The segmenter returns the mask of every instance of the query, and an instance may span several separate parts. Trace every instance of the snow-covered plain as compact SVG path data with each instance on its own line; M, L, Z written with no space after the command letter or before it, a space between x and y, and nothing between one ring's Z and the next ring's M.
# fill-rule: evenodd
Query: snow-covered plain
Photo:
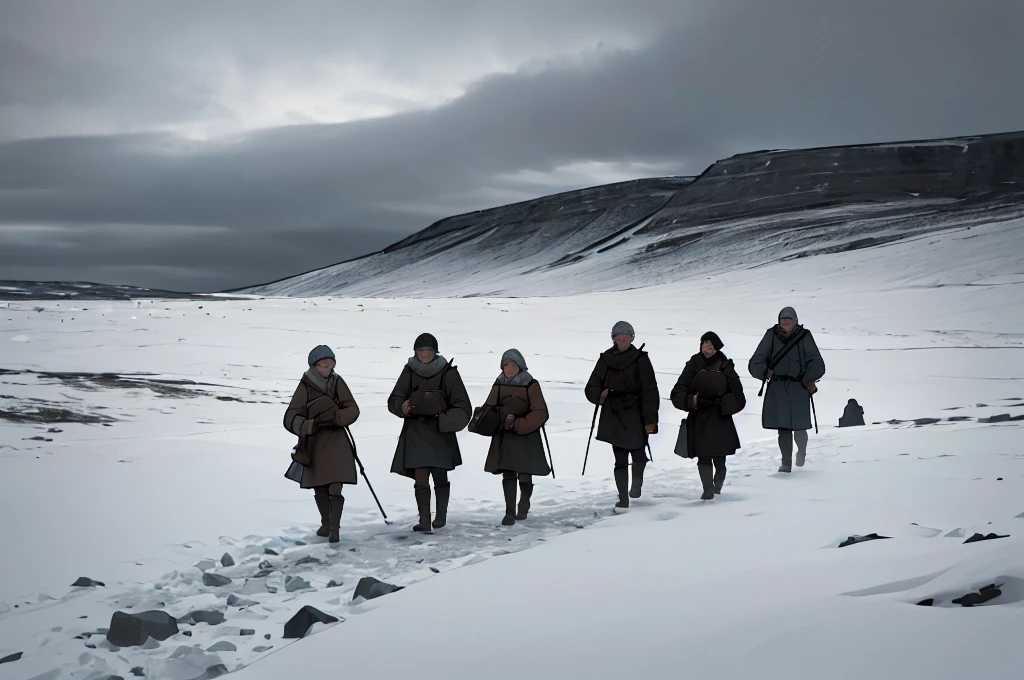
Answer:
M354 677L497 678L676 678L704 672L727 678L1012 678L1024 661L1024 478L1024 364L1024 221L942 232L877 248L801 259L654 287L581 296L507 299L255 299L239 301L0 302L0 547L0 659L22 651L21 659L0 665L0 678L99 678L111 675L183 680L239 670L242 678L283 678L297 673ZM460 434L466 464L453 473L449 526L428 537L411 533L415 512L410 481L387 473L400 426L384 404L417 333L431 331L460 368L475 404L483 399L507 347L522 349L552 408L548 429L558 478L539 480L529 521L503 528L500 479L482 472L487 440ZM829 369L816 400L821 433L812 434L807 467L780 476L773 433L760 430L758 382L745 377L748 407L737 419L743 445L720 499L702 503L694 464L671 454L680 415L666 397L701 333L713 328L741 368L780 307L791 304L814 332ZM311 495L283 478L292 439L280 426L283 411L312 345L330 344L363 412L353 429L363 463L394 525L385 525L364 483L347 489L341 543L334 549L313 535L318 520ZM652 357L664 401L644 496L624 515L615 515L610 450L595 442L585 477L579 476L592 412L581 391L613 322L629 319ZM117 610L222 611L224 623L189 625L164 642L115 650L97 633ZM301 640L282 640L283 624L305 604L344 620ZM364 575L408 588L377 600L352 602L353 588ZM1001 584L1001 596L969 611L950 600L991 583ZM838 430L835 423L850 396L864 405L868 427ZM874 532L892 538L837 548L846 537ZM204 587L202 568L234 579L225 587ZM105 587L70 588L80 575L102 581ZM1009 538L963 544L975 532ZM226 551L238 564L225 568L217 562ZM255 604L226 604L231 593Z

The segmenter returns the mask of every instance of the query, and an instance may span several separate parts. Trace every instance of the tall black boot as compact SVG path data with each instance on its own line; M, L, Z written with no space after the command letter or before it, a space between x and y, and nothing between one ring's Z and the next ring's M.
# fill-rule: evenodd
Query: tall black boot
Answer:
M340 522L345 501L344 495L333 495L328 496L329 504L329 510L328 514L329 524L329 543L336 543L340 541Z
M715 494L721 494L726 476L727 472L724 457L715 460L714 490Z
M619 500L614 507L623 508L629 508L629 497L627 492L629 471L627 467L616 467L614 470L614 476L619 498Z
M523 520L527 519L531 505L530 501L534 486L532 482L519 481L520 493L520 500L518 506L518 510L515 516L515 520Z
M314 497L321 519L321 527L316 531L316 535L322 537L329 537L329 496L326 487L314 487Z
M629 491L629 496L632 498L639 498L641 497L644 474L646 464L640 465L638 466L634 461L631 487Z
M419 532L432 533L431 525L430 508L431 491L429 486L423 487L414 487L415 494L419 515L419 523L413 527L414 531Z
M450 482L442 485L435 484L434 490L436 495L436 507L435 518L432 525L435 529L444 527L446 524L447 511L450 497Z
M501 524L505 526L515 525L517 481L515 477L507 477L502 479L502 483L506 508L504 517Z
M702 500L709 500L714 498L714 493L713 468L711 464L702 464L698 463L698 470L703 488Z

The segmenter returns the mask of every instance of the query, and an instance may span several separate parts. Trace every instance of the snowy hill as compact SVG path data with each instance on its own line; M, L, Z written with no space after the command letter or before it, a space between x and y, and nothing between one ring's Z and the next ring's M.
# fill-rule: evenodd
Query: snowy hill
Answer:
M113 676L189 680L236 672L243 680L335 675L357 678L680 678L780 680L1014 678L1024 661L1018 639L1024 621L1024 219L945 230L872 247L828 253L641 289L558 297L429 300L365 298L105 302L12 301L0 311L0 534L5 559L0 587L0 680L80 680ZM410 531L416 512L410 480L388 473L401 423L384 406L416 335L426 329L457 362L475 406L483 400L508 346L522 349L552 411L548 429L558 479L538 479L529 520L504 528L500 479L482 471L488 440L465 432L458 434L465 464L453 473L449 526L428 537ZM280 420L313 344L330 343L363 414L353 428L362 461L393 525L384 524L364 481L346 489L340 544L333 549L313 534L319 523L312 497L282 477L293 442ZM623 317L633 323L655 366L663 402L644 493L623 516L615 514L610 447L594 443L585 477L580 474L593 409L581 391L613 323ZM717 330L740 369L749 405L736 419L743 448L732 458L723 496L702 503L695 465L672 454L680 413L666 400L680 370L707 329ZM774 433L761 430L758 384L743 368L761 335L784 305L793 305L817 338L828 370L816 398L820 434L811 434L807 466L780 476ZM178 632L137 645L115 646L106 638L114 613L153 610L174 616ZM338 619L297 640L284 637L284 624L307 605ZM867 427L839 430L835 423L851 396L865 406ZM354 596L364 576L405 587L375 600ZM980 606L962 607L959 598L991 585L1000 593ZM874 533L888 538L838 547L850 537ZM104 585L71 586L81 576Z
M1024 132L953 139L742 154L713 164L700 177L639 180L578 191L444 219L378 253L308 273L239 291L259 295L316 296L320 295L441 297L452 296L522 296L559 295L647 286L822 253L862 248L939 230L1009 219L1024 215Z

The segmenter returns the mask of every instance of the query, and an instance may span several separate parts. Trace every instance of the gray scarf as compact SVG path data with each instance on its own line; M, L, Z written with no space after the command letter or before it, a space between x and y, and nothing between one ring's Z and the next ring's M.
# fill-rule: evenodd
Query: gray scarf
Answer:
M534 380L532 376L527 370L522 370L511 378L506 378L503 371L497 378L497 383L502 386L522 387L527 385Z
M330 382L336 375L333 371L328 378L324 378L316 369L315 366L309 368L304 375L306 378L312 385L326 394L330 395L329 388Z
M407 364L411 371L417 375L425 379L429 379L438 374L444 369L448 362L442 355L436 354L434 360L428 364L421 363L416 356L410 357Z

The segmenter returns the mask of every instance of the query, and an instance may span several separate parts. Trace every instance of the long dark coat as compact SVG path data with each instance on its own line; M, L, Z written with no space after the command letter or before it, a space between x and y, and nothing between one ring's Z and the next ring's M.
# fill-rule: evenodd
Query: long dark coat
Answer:
M335 483L354 484L358 482L353 450L344 428L351 425L358 419L360 411L345 381L334 372L328 379L326 392L319 389L305 376L300 380L284 416L283 422L285 429L299 437L308 418L330 425L332 429L321 430L314 436L306 438L306 445L311 457L311 464L304 468L300 484L301 488L310 488Z
M550 474L551 470L546 459L540 429L547 422L549 415L539 382L535 380L525 386L503 386L496 381L484 403L497 407L503 430L492 437L484 470L496 474L508 471L543 476ZM509 414L515 416L514 431L504 430L504 421Z
M600 356L585 388L585 395L590 403L598 405L603 389L611 390L601 411L596 440L630 451L642 450L647 442L646 425L658 423L659 394L655 373L648 354L631 345L622 353L614 346Z
M419 468L436 468L450 471L463 463L456 433L467 426L472 414L472 408L466 388L456 368L448 367L431 377L420 376L406 364L388 400L389 411L404 421L390 472L410 477L414 477L413 470ZM442 402L438 407L439 415L418 415L414 412L407 416L402 413L402 404L411 398L414 392L435 393Z
M811 395L804 384L821 379L825 373L825 364L813 337L808 333L775 365L773 377L765 388L762 418L762 424L765 429L807 430L812 427L810 400ZM791 335L786 335L777 324L768 330L749 361L748 368L750 375L759 381L765 378L769 359L784 347ZM791 333L797 334L803 327L797 325Z
M709 359L702 353L695 354L687 363L671 392L671 401L676 408L688 412L686 423L687 431L687 457L693 458L699 456L715 457L733 455L741 445L732 415L742 410L746 403L741 382L733 363L719 351ZM697 396L697 407L692 403Z

